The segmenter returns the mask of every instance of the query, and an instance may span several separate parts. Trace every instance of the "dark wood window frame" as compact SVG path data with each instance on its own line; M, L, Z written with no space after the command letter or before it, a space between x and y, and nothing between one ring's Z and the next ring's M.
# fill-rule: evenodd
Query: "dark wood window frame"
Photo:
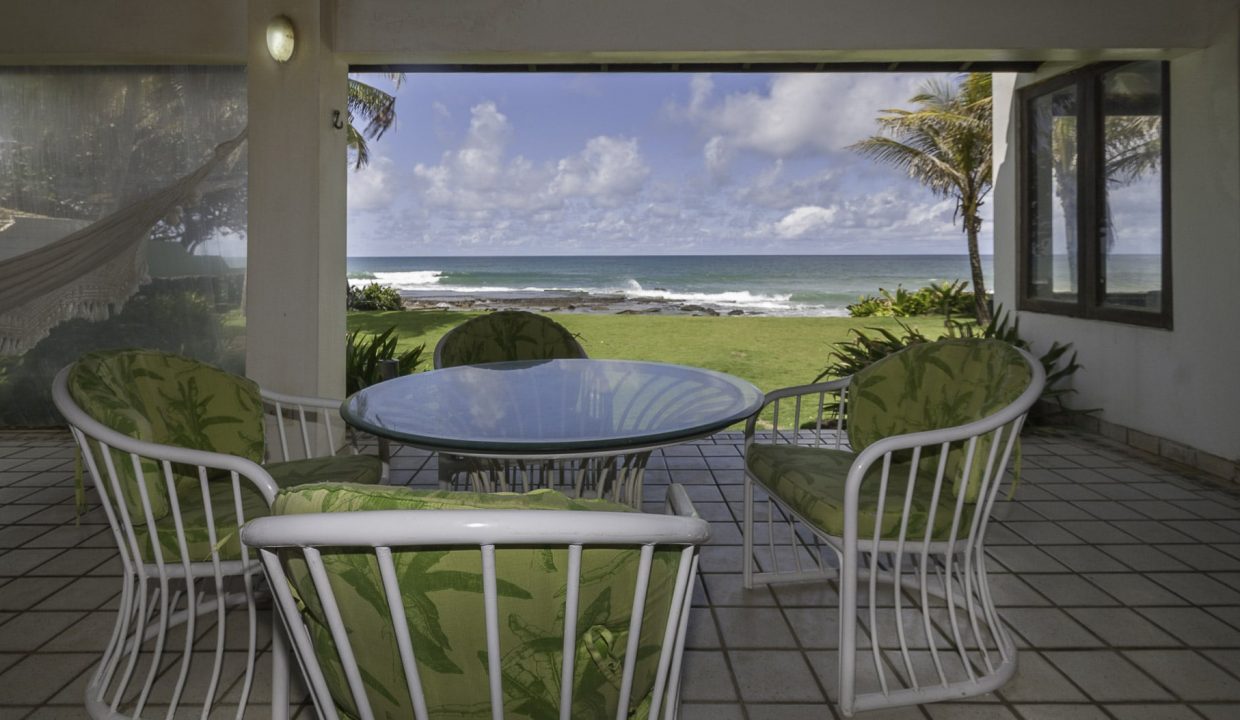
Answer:
M1161 72L1161 225L1161 294L1159 311L1146 311L1105 304L1105 250L1101 241L1100 225L1104 220L1105 185L1103 147L1102 77L1105 73L1131 63L1114 62L1091 65L1029 85L1017 91L1017 126L1018 150L1016 163L1018 200L1018 309L1028 311L1171 329L1173 313L1172 299L1170 157L1170 64L1163 61ZM1077 280L1078 293L1075 300L1057 300L1032 296L1031 227L1031 183L1033 167L1029 154L1033 123L1029 120L1034 100L1067 87L1076 87L1079 123L1078 127Z

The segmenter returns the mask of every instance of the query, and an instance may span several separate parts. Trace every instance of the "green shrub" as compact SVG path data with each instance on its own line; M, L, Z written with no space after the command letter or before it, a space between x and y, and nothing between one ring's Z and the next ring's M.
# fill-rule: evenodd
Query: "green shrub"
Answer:
M847 377L880 359L911 345L934 341L917 329L900 322L898 333L882 328L851 329L852 340L835 344L828 356L828 364L816 378L815 383L824 379ZM1065 401L1075 390L1061 385L1081 367L1074 352L1067 358L1073 344L1055 341L1049 350L1038 358L1046 374L1046 384L1039 402L1030 413L1030 421L1043 424L1096 410L1077 410L1068 407ZM1001 306L989 326L980 329L975 323L955 321L949 314L945 322L949 337L998 339L1029 352L1030 344L1019 336L1019 319L1011 320Z
M913 317L939 314L946 315L971 315L974 311L973 293L968 291L968 282L958 280L928 285L917 290L909 291L898 285L894 293L880 287L878 296L862 296L856 303L846 306L851 317Z
M392 287L373 282L359 288L348 284L347 291L347 310L354 311L388 311L401 310L403 306L401 297L398 291Z
M214 300L195 290L192 279L155 279L127 301L121 311L104 320L71 319L54 327L48 336L21 355L0 360L0 426L42 427L64 424L51 402L51 382L57 372L86 353L104 349L135 347L155 349L187 356L222 366L233 372L242 372L242 366L229 366L224 355L220 319Z
M378 334L364 333L359 330L350 331L346 337L346 392L351 395L383 379L380 373L380 362L387 359L397 360L399 376L413 373L421 363L421 357L426 345L421 345L397 354L397 348L399 337L394 326Z

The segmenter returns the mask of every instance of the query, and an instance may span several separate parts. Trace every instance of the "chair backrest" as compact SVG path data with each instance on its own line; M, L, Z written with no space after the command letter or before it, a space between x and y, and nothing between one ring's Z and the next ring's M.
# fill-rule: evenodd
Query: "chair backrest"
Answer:
M564 717L654 717L674 706L698 547L710 534L678 486L677 516L644 514L608 501L571 499L548 489L524 495L459 493L325 484L281 491L271 515L243 527L243 542L258 549L321 717Z
M506 361L563 359L578 359L587 357L586 353L574 336L558 323L541 315L523 311L504 310L486 314L462 323L444 335L435 348L433 366L437 369L457 366Z
M852 450L858 452L884 437L954 427L980 420L1015 402L1029 387L1035 375L1027 359L1010 344L999 340L945 339L934 342L913 345L876 362L853 375L848 390L847 432ZM947 476L955 478L952 490L957 495L963 491L969 502L976 501L992 438L984 436L977 441L967 484L962 473L966 453L958 449L949 454ZM938 463L935 457L926 457L922 462Z
M110 429L139 441L239 456L257 463L264 459L263 408L258 386L249 380L193 359L155 350L125 349L89 353L72 365L66 378L69 397L83 413ZM155 519L165 517L169 512L168 493L158 469L144 465L143 479ZM142 508L133 468L124 462L117 470L122 476L122 491L130 513L141 515Z

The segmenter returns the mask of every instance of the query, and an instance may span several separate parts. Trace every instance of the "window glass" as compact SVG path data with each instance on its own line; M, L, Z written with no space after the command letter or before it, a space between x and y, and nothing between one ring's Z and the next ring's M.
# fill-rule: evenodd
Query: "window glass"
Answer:
M1029 298L1076 302L1078 295L1077 265L1078 131L1079 122L1076 86L1069 86L1033 99L1029 107L1029 228Z
M1102 304L1159 312L1162 308L1163 193L1162 140L1162 64L1157 62L1131 63L1105 73L1101 78L1101 106L1103 115L1104 193L1099 235L1103 257Z
M49 396L53 375L85 352L112 347L151 347L191 356L234 370L243 370L243 333L237 329L244 283L246 244L245 71L235 67L0 67L0 426L45 426L59 423Z

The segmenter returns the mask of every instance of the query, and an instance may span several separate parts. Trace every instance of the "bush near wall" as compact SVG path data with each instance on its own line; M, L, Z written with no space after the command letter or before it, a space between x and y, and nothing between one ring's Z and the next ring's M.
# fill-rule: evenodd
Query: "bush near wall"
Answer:
M232 372L243 373L243 361L240 355L227 351L215 299L197 291L201 285L197 279L155 279L127 301L121 311L102 321L75 319L60 324L45 338L24 354L13 358L0 358L0 427L44 427L65 424L51 402L51 385L56 372L89 352L112 348L136 347L156 349L184 355L219 365Z

